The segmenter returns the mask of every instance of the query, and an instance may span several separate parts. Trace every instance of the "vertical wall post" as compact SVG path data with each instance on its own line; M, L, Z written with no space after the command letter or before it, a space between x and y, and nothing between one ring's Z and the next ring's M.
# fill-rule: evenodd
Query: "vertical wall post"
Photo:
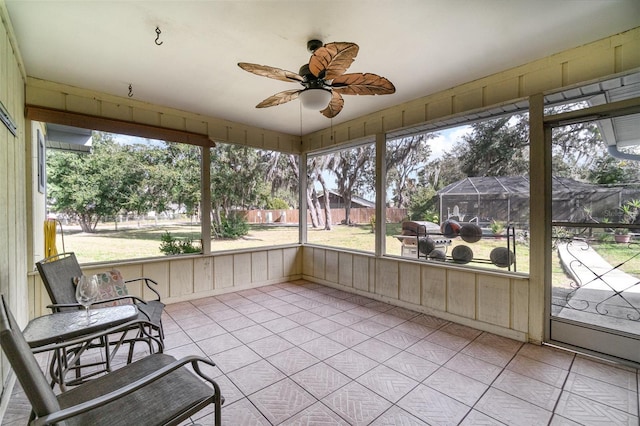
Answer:
M552 189L551 180L551 148L545 137L544 116L544 96L540 93L529 98L530 144L530 258L529 293L529 318L528 322L529 342L541 343L544 339L544 332L547 326L547 309L545 296L546 286L546 281L550 276L550 253L551 193Z
M379 257L385 253L386 247L386 188L385 184L386 178L386 164L385 160L386 152L386 138L384 133L376 133L376 170L375 179L376 197L375 244L375 255Z

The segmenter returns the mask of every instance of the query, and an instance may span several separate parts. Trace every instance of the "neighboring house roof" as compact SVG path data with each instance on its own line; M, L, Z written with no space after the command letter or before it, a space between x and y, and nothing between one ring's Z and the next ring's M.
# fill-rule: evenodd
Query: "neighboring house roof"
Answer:
M374 208L375 207L375 203L365 199L356 195L352 195L351 198L352 204L358 204L364 207ZM329 194L341 199L343 198L341 194L337 192L332 190L328 190ZM318 196L319 200L323 198L324 194L319 194Z

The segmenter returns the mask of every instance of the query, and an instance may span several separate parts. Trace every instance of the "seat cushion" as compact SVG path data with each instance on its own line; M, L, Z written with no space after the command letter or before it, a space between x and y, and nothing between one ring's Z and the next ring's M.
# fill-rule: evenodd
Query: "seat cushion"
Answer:
M99 284L98 289L99 294L98 299L101 300L112 299L129 295L129 291L119 270L114 269L103 273L94 274L98 279ZM131 303L131 299L122 299L94 305L92 307L101 307L116 306ZM81 277L73 277L73 285L76 287Z
M186 368L183 367L121 399L114 401L87 413L82 414L66 421L66 425L146 425L164 424L184 412L199 408L212 402L214 389ZM165 354L154 354L79 386L59 395L58 400L62 408L69 407L99 397L129 384L173 362L175 358Z

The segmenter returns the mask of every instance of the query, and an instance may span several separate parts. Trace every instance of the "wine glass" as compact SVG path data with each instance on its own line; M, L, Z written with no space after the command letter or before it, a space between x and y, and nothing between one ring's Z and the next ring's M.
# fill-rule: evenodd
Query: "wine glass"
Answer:
M97 321L97 319L92 320L89 312L91 304L97 300L98 296L98 278L94 275L89 277L85 276L80 277L79 281L76 287L76 300L85 308L86 314L86 321L82 322L81 325L89 325Z

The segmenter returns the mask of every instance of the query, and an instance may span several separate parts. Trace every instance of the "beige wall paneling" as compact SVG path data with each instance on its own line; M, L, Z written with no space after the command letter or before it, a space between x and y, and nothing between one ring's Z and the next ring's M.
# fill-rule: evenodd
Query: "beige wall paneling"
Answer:
M376 264L375 273L375 293L387 297L394 299L398 299L399 295L399 273L398 269L399 263L397 260L383 259L376 259L375 264Z
M479 275L477 279L477 319L481 321L509 328L511 323L511 297L510 278L483 275Z
M303 254L304 252L302 246L297 247L289 248L282 249L283 262L284 268L284 277L295 277L303 274Z
M214 289L228 289L234 286L234 262L233 255L223 255L214 257Z
M269 272L268 267L268 255L266 251L260 251L251 253L250 263L251 275L251 283L259 283L268 281ZM250 265L246 265L247 267Z
M251 284L252 276L251 253L238 253L233 255L233 286L239 287L243 287L247 286Z
M311 275L316 278L323 280L325 279L325 272L326 264L325 255L326 249L320 248L314 248L313 253L313 258L312 271Z
M370 292L374 287L369 285L372 279L370 272L370 266L369 257L361 255L353 254L353 267L352 271L353 283L353 287L359 290Z
M529 328L529 314L528 310L529 306L529 280L512 279L511 290L511 322L510 326L515 330L526 333L528 334Z
M302 246L302 274L305 276L312 277L314 269L314 251L317 250L313 247L307 246Z
M472 272L466 272L459 270L449 270L447 278L447 312L463 317L474 319L476 318L476 274Z
M147 263L143 263L143 267L142 276L150 278L156 281L159 285L155 288L160 294L163 299L170 297L171 295L170 269L169 262L151 262ZM146 289L146 285L142 287L143 295L143 299L154 299L155 295L151 291Z
M430 266L421 266L421 276L422 290L421 301L422 305L428 308L444 312L447 310L447 269Z
M353 287L353 273L354 267L353 263L354 255L350 253L339 252L338 255L339 256L338 265L339 272L338 273L338 283L345 286L349 287Z
M89 114L84 107L89 106L90 111L95 111L94 115L105 118L131 121L136 123L157 126L165 126L174 130L182 130L198 133L207 133L212 140L251 146L258 148L275 149L290 153L301 153L299 136L258 129L241 124L166 107L158 106L130 99L29 77L27 81L26 96L26 104L41 107L84 114ZM173 117L166 122L162 122L165 115ZM186 126L181 123L177 118L183 118Z
M69 94L65 98L65 105L67 110L78 112L89 115L98 115L100 111L100 102L95 99L79 96Z
M213 266L214 262L212 257L205 257L193 258L194 266L194 292L196 293L209 292L213 290L214 286L213 287L214 281Z
M403 262L399 264L399 299L403 301L419 305L421 301L421 271L420 265L416 263Z
M193 281L194 283L193 260L191 257L186 259L173 259L169 261L170 297L178 297L193 294L194 290Z
M325 275L324 279L327 281L337 283L339 282L339 253L336 251L327 250L325 253Z
M284 254L285 250L281 249L271 250L267 252L268 256L267 257L268 267L267 276L267 280L275 280L283 278L286 275L284 271Z

